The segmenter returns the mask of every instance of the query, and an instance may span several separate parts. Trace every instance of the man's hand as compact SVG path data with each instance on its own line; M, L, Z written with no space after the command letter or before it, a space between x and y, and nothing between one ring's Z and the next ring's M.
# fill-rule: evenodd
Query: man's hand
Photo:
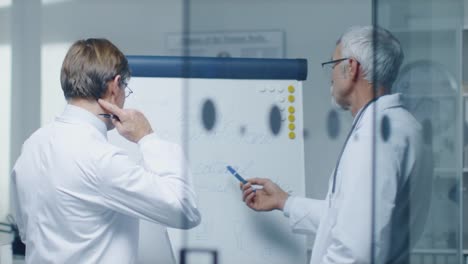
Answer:
M99 98L98 102L103 109L114 115L118 117L118 119L110 118L113 124L117 130L119 134L126 138L128 140L137 143L140 139L149 134L154 133L146 117L140 112L136 110L132 109L122 109L115 105Z
M283 210L284 205L288 197L288 193L283 190L277 185L268 179L258 178L247 179L248 183L244 185L241 183L241 188L243 192L243 200L247 206L256 211L270 211L276 209ZM263 189L257 189L254 193L252 185L254 184L263 186Z

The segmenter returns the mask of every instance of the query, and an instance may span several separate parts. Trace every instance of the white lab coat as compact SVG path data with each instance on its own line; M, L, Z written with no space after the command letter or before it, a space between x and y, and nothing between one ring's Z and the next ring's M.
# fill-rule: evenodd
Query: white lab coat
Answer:
M345 147L337 173L335 194L331 193L332 178L326 200L318 200L295 197L290 197L285 204L284 214L288 217L290 225L294 232L310 234L316 234L311 260L311 264L328 263L397 263L404 262L410 248L418 239L422 231L428 211L432 184L432 158L430 146L423 142L423 133L421 125L402 106L399 93L380 97L363 112L360 120L355 120L356 125ZM390 126L381 126L385 115ZM375 168L374 189L372 182L373 168ZM383 132L388 134L388 140L384 140Z
M176 228L190 228L198 225L201 219L196 203L190 176L183 175L184 154L178 145L161 140L154 134L147 135L138 142L143 159L141 164L134 163L125 152L107 142L107 131L104 123L91 113L81 108L71 105L67 105L63 114L52 123L38 130L24 143L21 155L18 159L12 173L12 189L16 212L15 213L22 240L26 245L26 263L135 263L137 254L138 244L139 218L148 220Z

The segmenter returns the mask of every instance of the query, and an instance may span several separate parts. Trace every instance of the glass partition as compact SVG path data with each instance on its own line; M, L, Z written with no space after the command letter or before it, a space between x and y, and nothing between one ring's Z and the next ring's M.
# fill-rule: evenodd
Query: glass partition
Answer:
M10 181L9 176L11 155L10 151L11 129L11 112L12 82L11 78L12 70L12 53L11 22L12 11L11 8L11 1L8 0L4 1L0 1L0 70L0 85L3 96L0 97L0 117L3 121L2 128L0 131L0 144L2 147L0 150L0 261L11 259L12 255L10 244L14 236L10 233L11 229L7 226L12 220L8 216L10 208L9 189L9 185Z
M5 94L0 99L0 115L4 120L4 127L0 133L0 143L3 147L0 152L0 201L0 222L5 220L9 210L9 192L8 190L9 180L8 176L10 168L10 157L11 113L11 95L12 91L11 87L12 61L12 41L10 33L11 5L11 1L0 1L0 18L1 22L0 33L0 56L2 59L0 62L0 72L3 73L0 79L0 86L4 88L2 90Z
M341 145L349 141L366 142L366 133L346 138L347 132L354 129L352 116L335 110L329 106L329 78L321 72L318 62L329 61L338 38L346 29L354 25L374 24L390 31L400 42L405 57L391 89L392 95L400 94L399 103L391 102L397 97L382 97L371 106L373 127L369 137L368 152L356 151L369 157L362 165L372 173L371 187L364 181L355 196L371 191L373 196L364 206L347 204L355 210L364 214L370 207L372 211L369 228L375 246L368 245L374 263L390 262L411 263L462 263L462 151L463 119L460 83L461 76L463 1L363 1L347 6L345 2L316 2L290 1L286 3L212 1L186 2L186 54L192 56L278 58L308 58L308 77L302 83L303 132L298 134L304 145L304 193L294 187L295 195L323 199L334 183L332 171L340 157ZM250 102L256 95L240 99L233 94L230 99L243 102L242 110L234 107L239 114L248 108L251 115L231 120L225 103L209 92L198 94L197 84L190 81L186 83L187 110L197 105L202 116L204 100L214 102L218 122L207 137L221 136L231 129L241 140L253 129L264 128L269 116L255 117L262 108L271 109L278 105L284 131L273 135L266 124L264 132L271 137L263 155L255 154L261 148L255 144L244 147L239 143L227 156L217 155L216 164L194 164L205 170L194 170L195 185L199 191L201 208L207 218L198 229L185 233L184 241L186 248L199 247L219 252L223 264L228 259L247 262L242 254L231 253L240 251L253 258L259 255L271 262L285 262L282 258L290 254L280 241L288 241L287 229L270 223L271 219L277 223L285 220L278 212L256 213L242 209L232 196L239 195L233 186L236 182L224 167L233 164L244 177L267 177L284 187L301 173L290 166L295 158L290 149L284 158L279 149L288 149L281 142L275 151L275 143L287 137L289 120L281 110L281 95L265 101L271 108ZM233 220L250 234L255 233L258 241L250 239L237 228L229 230L211 219L223 219L215 216L223 206L223 200L231 211L221 213L224 217ZM203 145L191 144L191 133L198 123L186 126L190 158L213 154ZM225 189L211 190L199 185L205 177L223 181ZM260 92L275 94L281 87L275 89L268 84L261 84ZM315 237L312 233L305 245L311 255ZM353 22L342 18L340 12L353 13ZM249 125L248 118L257 118L263 122L263 128L254 122ZM393 107L405 108L404 113L384 109ZM238 89L244 96L250 92L239 84ZM224 118L233 121L229 127L223 126ZM301 18L306 16L312 21L304 25ZM379 84L379 72L375 72L374 83ZM258 246L257 255L248 250ZM382 60L375 58L374 68ZM217 228L221 228L220 236L215 236ZM274 229L279 235L275 237L270 234ZM259 15L267 9L268 16ZM257 225L270 228L256 229ZM256 156L254 160L249 160L250 155ZM355 240L366 241L363 237Z
M76 40L91 38L106 38L114 44L126 55L143 55L162 56L170 54L165 49L166 35L175 32L182 32L182 1L166 0L157 1L147 0L137 2L124 0L83 1L69 0L15 1L0 1L1 32L0 61L2 95L0 99L0 113L5 123L2 129L0 143L2 147L0 167L2 171L0 178L0 221L3 221L8 209L8 195L10 171L19 155L24 141L37 129L54 121L56 117L61 115L67 103L63 95L60 80L60 71L66 52ZM174 263L173 253L165 227L161 225L142 220L140 224L123 226L121 230L134 230L132 237L140 235L138 251L138 263ZM138 145L129 142L117 135L116 131L111 131L108 136L109 142L124 150L133 160L138 161ZM130 85L136 97L140 97L142 88ZM154 131L163 130L158 123L152 123ZM149 116L151 111L135 106ZM172 136L163 138L167 140L173 140ZM127 107L132 107L130 99ZM11 137L9 124L11 118ZM80 262L90 261L87 259Z
M307 59L307 78L303 80L295 78L283 79L275 75L258 75L259 68L252 69L251 75L230 80L219 78L200 80L187 80L184 85L185 111L187 119L185 141L203 220L199 226L180 235L175 232L169 231L170 237L181 237L180 246L189 250L185 253L190 255L190 249L205 249L206 256L216 252L219 263L309 263L314 245L315 234L309 230L308 235L293 233L287 218L280 210L256 212L244 204L238 181L226 167L230 166L244 178L267 178L295 197L308 197L322 200L326 198L330 177L352 122L351 114L332 107L330 95L330 76L325 73L321 63L332 59L337 41L342 33L352 25L371 25L371 1L289 1L185 1L185 35L179 33L169 35L167 43L170 51L179 52L180 43L184 44L185 54L191 57L206 56L228 64L235 60L260 59L258 60L276 59L279 65L288 64L288 59ZM187 73L193 73L199 71L192 62L187 61ZM193 252L189 263L209 263L196 260L200 252ZM273 72L276 64L271 61L265 72ZM232 67L229 71L234 76L239 69Z
M411 178L403 190L406 201L397 199L397 203L406 203L402 219L392 219L395 228L387 233L393 238L391 247L411 253L402 260L406 263L462 263L462 180L463 123L461 78L462 50L463 1L396 1L376 0L375 5L375 23L393 32L400 42L405 56L398 78L393 85L392 92L401 93L404 106L415 118L421 128L420 139L403 138L405 134L398 134L399 131L409 131L413 125L405 124L401 116L387 119L376 113L377 121L375 128L376 150L374 209L374 239L378 239L384 232L379 228L385 220L380 216L385 207L378 200L380 196L378 187L384 185L386 180L378 173L386 166L377 161L385 155L377 149L386 149L386 144L396 144L401 139L407 147L402 156L404 166L398 177L404 177L404 170L413 170L408 174ZM423 145L424 153L419 155L412 150L419 144ZM406 232L410 235L403 241L395 237L403 235L398 232ZM426 159L422 164L417 165L418 157ZM374 255L375 261L379 255ZM426 167L421 170L418 166Z

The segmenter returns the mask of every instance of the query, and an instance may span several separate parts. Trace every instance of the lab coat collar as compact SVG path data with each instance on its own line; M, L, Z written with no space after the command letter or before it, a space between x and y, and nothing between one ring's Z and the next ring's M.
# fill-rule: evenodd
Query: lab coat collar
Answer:
M72 123L85 123L90 125L97 129L107 140L107 128L104 122L92 113L88 111L83 108L69 104L67 104L61 116L57 116L56 121Z
M378 99L375 103L378 110L383 110L396 107L400 107L402 106L401 93L394 93L396 94L392 94L384 95L378 98Z
M395 107L400 107L402 106L401 93L397 93L393 94L389 94L378 97L377 99L370 103L368 107L365 110L363 106L357 113L354 120L353 119L353 124L357 123L362 118L360 117L366 113L360 113L368 109L376 109L378 113L379 112L383 110Z

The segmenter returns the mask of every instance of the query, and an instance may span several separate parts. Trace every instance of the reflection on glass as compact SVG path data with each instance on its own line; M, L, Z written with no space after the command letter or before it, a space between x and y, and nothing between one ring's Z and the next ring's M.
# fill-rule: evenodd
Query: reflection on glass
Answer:
M0 131L0 145L2 146L0 149L0 221L6 217L9 209L9 193L8 188L9 184L10 162L10 150L11 110L11 46L3 43L0 47L0 70L2 74L2 78L0 78L0 85L2 92L0 98L0 111L2 119L2 128Z
M430 200L431 206L422 236L414 241L415 245L412 249L408 263L462 263L461 224L461 202L460 185L462 174L462 130L459 81L461 60L460 47L461 37L463 1L399 1L377 0L377 23L381 26L386 27L394 32L400 40L405 52L405 61L393 90L404 94L404 106L412 113L423 128L423 139L426 144L430 144L433 157L433 177L427 180L432 182L432 194ZM415 210L422 200L411 195L411 205L410 212ZM417 186L411 186L412 190ZM447 12L451 13L450 17Z
M43 2L40 2L44 5L57 4L66 2L70 2L73 0L40 0Z

